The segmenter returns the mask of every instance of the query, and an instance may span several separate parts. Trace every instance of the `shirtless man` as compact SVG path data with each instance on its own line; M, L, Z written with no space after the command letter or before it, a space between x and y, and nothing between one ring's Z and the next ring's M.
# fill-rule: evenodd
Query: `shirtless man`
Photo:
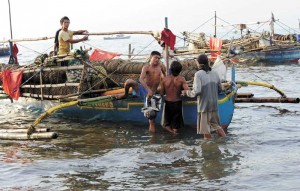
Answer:
M161 79L165 77L165 73L164 68L160 61L161 57L161 54L157 51L152 51L150 55L150 63L146 65L142 68L141 74L139 80L139 84L137 81L130 79L126 80L125 85L124 83L125 92L124 94L116 96L116 99L123 99L127 98L130 87L132 88L132 95L137 97L148 98L148 99L155 94L156 90L157 91L161 81ZM155 132L155 119L149 119L149 131L153 133ZM145 98L144 101L146 100Z
M161 79L163 79L165 75L165 73L162 66L160 61L161 57L161 54L157 51L152 51L150 57L150 63L142 68L141 74L139 80L141 86L139 86L139 91L144 91L146 94L147 92L147 96L148 100L151 96L153 96L157 90L159 85L160 85ZM155 132L155 119L149 119L149 131L153 133Z
M160 93L162 96L166 93L164 111L165 113L163 121L163 125L166 130L174 134L177 134L177 130L180 128L184 127L184 125L182 113L182 106L181 91L184 90L189 90L189 88L186 81L184 77L180 76L179 75L182 69L182 65L177 61L173 61L171 64L170 71L171 69L171 74L164 78L161 83L161 89Z

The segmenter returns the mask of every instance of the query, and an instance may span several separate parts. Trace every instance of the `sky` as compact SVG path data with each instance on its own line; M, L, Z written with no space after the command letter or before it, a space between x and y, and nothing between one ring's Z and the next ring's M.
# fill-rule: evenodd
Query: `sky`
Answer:
M13 37L14 39L27 38L49 37L54 36L55 32L60 26L59 19L64 16L69 16L71 23L69 29L74 30L86 29L90 32L136 31L161 31L165 25L165 17L168 17L168 26L175 34L184 31L192 31L214 16L215 10L218 17L232 24L245 23L268 20L271 16L271 12L275 13L275 18L292 28L299 29L298 19L300 19L300 5L299 0L287 0L283 1L275 0L249 0L245 1L239 0L211 0L207 1L199 0L47 0L10 0L11 10ZM0 39L10 39L9 21L8 0L0 0L0 16L1 20L0 31ZM213 31L213 23L212 23L200 30Z

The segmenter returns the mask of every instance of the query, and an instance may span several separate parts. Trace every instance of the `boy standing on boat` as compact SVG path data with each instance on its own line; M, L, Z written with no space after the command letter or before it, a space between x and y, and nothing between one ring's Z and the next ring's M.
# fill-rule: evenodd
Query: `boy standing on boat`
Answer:
M211 130L216 130L217 134L222 137L226 136L225 133L220 124L219 116L218 111L218 92L221 91L221 84L220 79L218 75L215 71L212 71L210 65L209 67L209 62L208 58L205 54L201 54L197 59L199 65L200 65L201 69L195 73L193 84L193 90L183 90L181 94L186 95L189 97L193 97L198 96L197 105L198 114L197 127L197 134L204 134L204 139L212 138L211 134Z
M58 49L58 53L59 55L68 54L70 53L70 44L76 43L88 40L88 35L84 36L83 38L77 39L73 39L73 35L80 34L84 34L89 32L85 30L73 31L68 30L70 22L69 18L65 16L60 20L61 26L62 24L62 29L59 33L58 40L59 45Z
M147 99L150 99L156 92L160 84L161 80L165 77L165 73L162 66L160 61L161 57L161 54L157 51L152 51L150 57L150 63L142 68L141 74L139 80L141 86L139 86L139 91L141 92L142 91L147 92ZM149 131L153 133L155 132L155 118L153 119L149 118Z
M168 131L174 134L177 134L177 130L184 127L184 123L182 113L182 106L181 91L184 90L189 90L189 88L186 81L184 77L180 76L179 75L182 69L182 65L177 61L173 61L171 64L170 68L171 74L167 76L162 80L160 93L162 96L166 93L164 109L163 127Z

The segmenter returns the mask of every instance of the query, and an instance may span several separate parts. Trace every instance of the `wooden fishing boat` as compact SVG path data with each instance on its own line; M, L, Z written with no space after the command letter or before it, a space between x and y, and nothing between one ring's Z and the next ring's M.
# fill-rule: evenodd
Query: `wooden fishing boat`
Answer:
M273 13L271 19L264 21L256 22L245 24L232 24L225 26L221 25L217 25L216 20L216 14L215 17L215 36L217 35L216 30L217 26L224 27L232 27L232 30L240 30L241 34L239 38L234 38L230 40L224 40L221 49L220 47L220 52L227 52L228 49L231 55L237 55L236 60L239 58L244 61L247 60L251 60L251 62L280 63L298 62L300 58L300 34L297 34L297 30L292 34L275 34L274 29L274 25L278 22L279 27L283 25L279 20L275 20ZM188 46L183 50L188 51L200 51L204 52L210 50L210 46L209 48L211 38L207 39L204 33L191 33L186 31L182 33L185 39L188 43ZM267 23L270 24L271 28L270 32L259 32L251 29L250 25L263 25ZM235 33L231 35L236 36ZM179 49L178 51L183 51Z
M270 63L283 63L294 62L298 62L300 58L300 45L283 45L279 46L274 45L276 46L271 46L263 48L258 48L261 50L253 50L243 53L243 57L247 59L254 59L257 61L265 62Z
M130 96L128 99L116 100L115 96L124 92L123 83L129 78L137 80L142 68L147 62L135 62L117 59L102 61L93 61L92 63L84 59L81 53L70 59L69 63L76 63L71 64L67 67L60 67L59 63L68 59L61 57L62 58L54 57L46 58L38 57L32 65L18 68L14 68L14 71L23 71L22 78L22 83L20 86L20 97L31 98L46 101L51 101L58 105L60 103L65 104L66 102L75 103L60 111L67 117L78 118L87 120L94 119L112 121L124 121L146 123L149 119L145 118L141 110L144 104L143 99ZM234 101L237 88L234 86L219 94L219 111L222 127L227 128L232 120L234 109ZM185 124L195 127L197 120L197 108L196 99L190 99L186 98L183 103L183 112ZM183 65L183 70L181 74L191 83L196 69L196 60L187 60L181 62ZM162 112L158 112L158 116L156 122L160 123ZM0 93L4 93L3 86L0 86ZM5 65L1 68L9 66Z

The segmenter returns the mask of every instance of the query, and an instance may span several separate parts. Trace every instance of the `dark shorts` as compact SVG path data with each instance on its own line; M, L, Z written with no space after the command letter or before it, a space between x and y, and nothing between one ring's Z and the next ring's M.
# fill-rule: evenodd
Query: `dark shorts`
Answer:
M182 101L177 101L173 102L165 100L165 112L164 117L165 126L170 126L173 128L177 129L182 128L184 127L184 123L182 113Z

